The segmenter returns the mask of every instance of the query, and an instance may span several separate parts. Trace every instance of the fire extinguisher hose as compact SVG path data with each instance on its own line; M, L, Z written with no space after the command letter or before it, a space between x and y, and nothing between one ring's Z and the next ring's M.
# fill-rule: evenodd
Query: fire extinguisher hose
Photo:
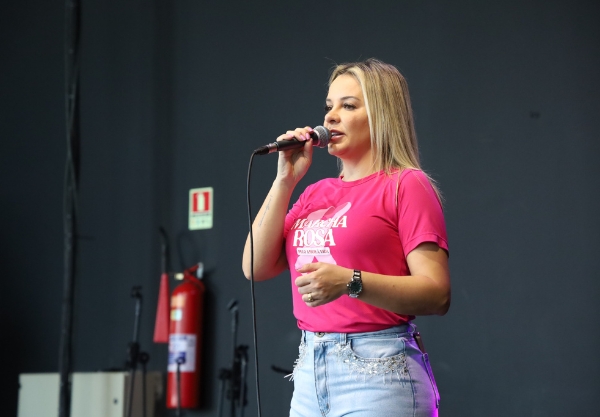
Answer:
M185 360L181 357L178 357L176 361L176 372L177 390L176 388L177 394L177 402L176 415L177 417L181 417L181 372L180 368L182 364L183 364Z

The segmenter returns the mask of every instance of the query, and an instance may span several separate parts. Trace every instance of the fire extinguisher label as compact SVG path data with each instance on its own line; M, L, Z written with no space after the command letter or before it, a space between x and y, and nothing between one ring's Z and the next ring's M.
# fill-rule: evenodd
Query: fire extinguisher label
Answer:
M180 366L180 372L195 372L196 364L196 352L197 336L194 334L171 334L169 338L169 355L168 372L177 372L177 359L182 358L183 362Z

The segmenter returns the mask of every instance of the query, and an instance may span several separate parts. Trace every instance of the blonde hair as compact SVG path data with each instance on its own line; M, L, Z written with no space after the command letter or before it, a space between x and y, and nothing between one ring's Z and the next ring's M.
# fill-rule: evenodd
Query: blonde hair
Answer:
M374 155L374 167L376 171L383 171L390 176L394 171L409 168L421 170L417 140L407 82L398 70L393 66L373 58L365 61L341 64L334 68L329 80L329 86L338 77L342 75L350 75L358 82L362 90L368 117L370 129L371 145ZM433 180L426 174L441 201L441 195Z

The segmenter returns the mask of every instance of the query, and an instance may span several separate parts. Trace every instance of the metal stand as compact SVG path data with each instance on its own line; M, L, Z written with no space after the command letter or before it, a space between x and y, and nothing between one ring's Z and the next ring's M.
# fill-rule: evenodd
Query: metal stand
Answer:
M146 395L146 388L147 364L150 358L148 353L142 351L139 355L139 362L141 363L142 367L142 413L143 417L147 416L146 411L147 402Z
M240 417L244 417L244 409L247 404L246 389L247 388L246 383L248 360L248 346L244 345L240 345L236 350L236 360L234 363L234 370L233 374L234 380L234 385L239 392L239 394L236 399L237 406L240 411Z
M231 332L232 330L232 357L231 368L228 369L222 368L219 374L220 384L218 408L218 416L223 417L223 403L225 395L230 401L230 417L236 417L238 409L241 417L244 415L244 408L247 404L246 389L247 368L248 360L247 352L248 346L243 345L237 346L238 312L237 301L232 299L228 305L228 308L232 315Z
M230 383L228 397L231 403L230 408L230 413L231 417L235 417L235 412L236 400L239 395L239 387L236 383L235 366L237 355L237 342L238 320L238 313L239 309L237 300L233 299L228 303L228 309L232 316L231 328L232 336L232 364L230 376Z
M148 353L140 351L139 336L139 331L142 306L142 286L134 286L130 296L136 300L134 323L133 340L129 343L127 366L129 370L129 376L130 382L127 409L127 417L131 417L133 400L134 385L137 366L138 362L142 364L142 401L143 417L146 417L146 365L150 358Z
M222 368L219 373L220 387L219 391L218 410L218 417L222 417L223 413L223 403L227 381L231 379L231 370Z

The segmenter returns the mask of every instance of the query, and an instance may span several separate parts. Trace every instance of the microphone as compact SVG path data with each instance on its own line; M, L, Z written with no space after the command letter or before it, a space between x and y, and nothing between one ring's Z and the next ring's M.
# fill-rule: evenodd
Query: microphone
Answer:
M295 137L288 140L277 141L261 147L255 150L253 154L262 155L289 149L302 148L305 142L297 140ZM331 134L329 130L322 126L316 126L309 134L313 143L313 146L317 146L323 148L327 146L331 138Z

